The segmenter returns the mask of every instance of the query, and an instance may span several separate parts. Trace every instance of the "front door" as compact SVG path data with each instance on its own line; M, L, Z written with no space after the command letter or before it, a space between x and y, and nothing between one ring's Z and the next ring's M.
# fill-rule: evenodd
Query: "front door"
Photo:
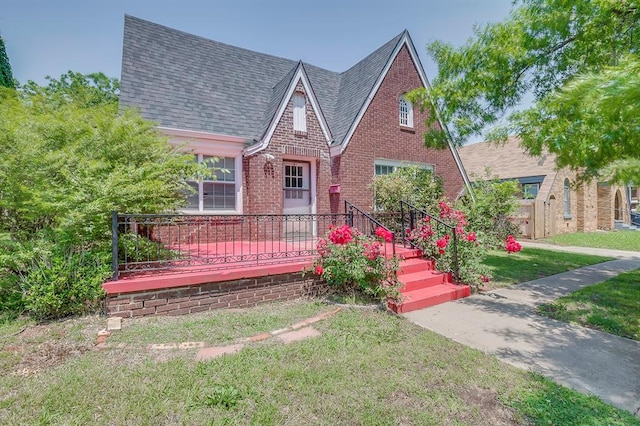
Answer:
M304 216L288 216L285 222L284 238L305 238L313 236L311 216L305 216L311 213L310 167L309 162L301 162L285 161L283 166L285 170L283 174L284 178L283 186L284 192L284 215L306 215Z

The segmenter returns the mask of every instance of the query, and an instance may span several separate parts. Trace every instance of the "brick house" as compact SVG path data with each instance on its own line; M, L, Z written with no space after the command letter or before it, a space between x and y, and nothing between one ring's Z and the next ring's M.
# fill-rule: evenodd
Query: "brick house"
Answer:
M434 150L425 148L422 139L426 114L404 97L405 93L419 87L428 87L428 82L408 32L404 31L344 72L334 72L310 64L256 52L199 37L126 15L125 20L120 98L121 108L136 107L145 118L158 122L158 128L175 144L179 144L201 162L216 156L216 179L189 183L195 189L185 213L242 214L325 213L341 211L344 199L365 210L372 209L373 193L370 186L375 175L388 173L407 164L428 168L444 178L446 195L453 199L469 184L456 149Z
M459 149L460 156L471 180L486 176L487 168L491 176L497 176L501 179L514 179L520 183L522 197L520 213L517 218L524 236L534 238L542 238L558 234L576 232L588 232L614 229L618 223L629 223L629 205L626 187L593 181L576 185L576 173L566 168L557 170L554 156L549 154L538 157L530 157L521 146L517 138L511 136L505 144L501 145L486 142L468 145Z

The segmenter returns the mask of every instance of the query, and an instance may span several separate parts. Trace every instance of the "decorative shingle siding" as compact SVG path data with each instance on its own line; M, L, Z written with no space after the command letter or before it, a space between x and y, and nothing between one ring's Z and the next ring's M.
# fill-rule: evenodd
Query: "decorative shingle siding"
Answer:
M451 198L455 198L464 186L463 179L450 150L425 149L423 141L426 113L421 112L419 107L414 107L414 129L402 128L399 123L399 98L403 94L422 85L419 75L406 46L401 49L364 115L341 158L334 160L333 169L334 181L341 184L341 199L350 201L366 210L371 210L373 201L373 192L370 188L374 174L374 159L385 159L434 164L436 173L444 178L446 195Z

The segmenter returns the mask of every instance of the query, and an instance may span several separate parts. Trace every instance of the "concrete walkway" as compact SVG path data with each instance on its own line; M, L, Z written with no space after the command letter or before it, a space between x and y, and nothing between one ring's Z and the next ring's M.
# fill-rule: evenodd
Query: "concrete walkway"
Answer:
M607 402L638 415L640 408L640 342L535 315L535 307L586 286L600 282L624 272L640 268L640 253L593 249L562 247L562 250L620 257L620 259L586 267L549 277L528 282L405 314L408 319L417 324L465 345L490 353L515 366L537 372L561 384L587 394L595 394ZM531 243L525 245L554 249L558 247Z

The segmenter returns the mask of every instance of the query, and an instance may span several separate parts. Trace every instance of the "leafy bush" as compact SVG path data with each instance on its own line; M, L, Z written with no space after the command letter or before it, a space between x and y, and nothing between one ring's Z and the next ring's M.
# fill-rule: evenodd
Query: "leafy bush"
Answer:
M100 301L104 294L102 283L111 275L109 250L98 250L82 252L66 252L54 247L52 252L37 256L30 270L21 282L25 307L38 319L56 318L76 314L83 314L97 311L100 307Z
M398 268L398 263L396 259L386 259L384 251L384 244L391 241L393 235L383 228L378 228L376 232L377 237L368 237L361 234L358 230L347 225L333 227L329 232L326 238L321 238L317 245L319 257L314 264L314 272L322 277L336 293L347 295L363 294L384 301L390 298L397 299L399 295L399 283L396 276Z
M500 181L496 178L487 177L483 179L477 178L474 183L475 204L467 199L457 205L464 212L470 229L484 235L484 245L494 248L500 248L505 240L510 235L519 235L519 227L509 219L518 211L520 205L516 195L519 190L517 181Z
M372 185L375 193L375 205L377 210L387 212L397 212L400 208L400 201L402 200L410 203L421 209L429 211L441 201L444 195L443 181L441 177L433 174L430 170L426 170L415 166L397 168L396 172L387 175L377 176L374 180Z
M186 178L196 176L201 171L190 155L182 154L154 129L154 124L143 119L134 111L118 111L118 82L101 74L85 75L69 72L59 80L51 79L48 85L43 87L31 82L15 90L0 88L0 234L5 242L0 245L0 310L17 310L23 306L40 318L67 315L83 312L94 307L102 295L98 282L109 276L104 270L110 265L111 211L134 213L155 213L175 210L185 204ZM21 294L22 300L18 303L16 294Z
M168 249L161 243L149 239L140 235L132 233L123 233L119 235L118 242L119 252L122 258L119 261L128 263L133 262L152 262L160 260L173 260L181 258L180 252Z

